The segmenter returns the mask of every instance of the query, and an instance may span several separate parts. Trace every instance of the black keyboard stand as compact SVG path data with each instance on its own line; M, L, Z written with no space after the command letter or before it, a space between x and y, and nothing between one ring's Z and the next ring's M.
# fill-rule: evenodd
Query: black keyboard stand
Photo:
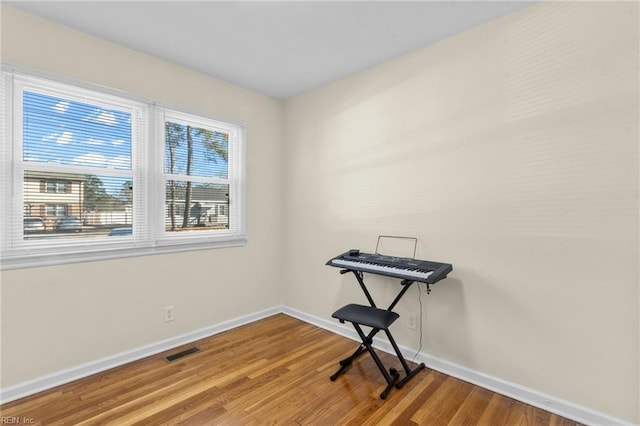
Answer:
M409 380L425 367L424 363L419 364L416 368L411 369L398 347L389 330L390 325L400 316L392 310L414 282L409 280L402 280L402 289L386 310L378 309L365 285L362 272L345 269L340 271L341 274L353 272L370 305L368 306L353 304L346 305L333 313L332 317L338 319L341 323L348 322L352 323L362 342L352 355L340 361L340 368L329 378L334 382L352 364L355 359L365 352L369 352L377 366L387 382L387 386L380 396L383 401L394 386L399 389ZM406 375L400 381L400 375L395 368L390 368L388 372L372 346L373 338L379 331L384 331L404 369ZM372 328L366 336L361 327L363 325Z

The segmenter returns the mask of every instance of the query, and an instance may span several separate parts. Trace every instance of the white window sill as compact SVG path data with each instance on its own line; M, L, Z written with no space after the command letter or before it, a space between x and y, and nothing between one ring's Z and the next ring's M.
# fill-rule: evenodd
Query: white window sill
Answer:
M89 249L86 246L76 251L40 253L34 253L22 255L8 255L4 252L0 257L0 270L24 269L47 266L114 259L179 252L243 246L247 243L246 237L237 237L221 240L214 240L195 242L186 242L178 244L168 244L145 247L117 248L112 247L106 248L104 247Z

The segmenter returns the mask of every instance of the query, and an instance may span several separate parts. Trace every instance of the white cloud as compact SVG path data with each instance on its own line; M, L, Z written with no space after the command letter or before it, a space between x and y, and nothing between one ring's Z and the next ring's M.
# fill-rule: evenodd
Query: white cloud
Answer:
M47 135L42 138L42 142L46 142L57 139L59 135L58 133L52 133Z
M86 166L91 166L104 167L107 163L107 158L100 154L93 153L89 153L78 157L74 158L72 162L74 164Z
M85 121L95 122L111 126L114 126L118 124L117 121L116 116L112 113L99 110L94 110L91 114L83 118L82 120Z
M116 118L114 114L105 112L101 112L97 117L96 119L97 121L107 125L111 125L112 126L117 124L117 122Z
M56 143L61 144L66 144L70 143L73 137L73 136L72 132L66 131L59 135L56 139Z
M131 160L129 157L119 156L113 158L109 160L109 167L119 169L130 169L131 167Z
M131 169L131 161L130 157L120 156L110 158L98 153L88 153L77 157L72 160L72 164L84 166L98 167L120 169Z
M96 139L91 138L87 140L86 143L90 145L104 145L104 141Z
M125 143L125 141L120 139L116 139L118 140L112 140L112 144L117 146L121 145Z
M43 137L41 140L43 142L55 141L58 144L67 144L71 142L73 138L73 133L68 131L66 131L62 133L51 133Z
M65 113L66 111L69 107L69 102L67 101L59 101L53 108L54 110L60 113Z

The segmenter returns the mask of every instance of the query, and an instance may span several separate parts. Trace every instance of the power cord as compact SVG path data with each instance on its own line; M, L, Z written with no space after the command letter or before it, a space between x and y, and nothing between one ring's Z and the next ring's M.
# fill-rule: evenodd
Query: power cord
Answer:
M419 347L412 359L412 362L415 363L415 360L418 355L421 351L423 344L423 312L422 297L422 293L420 289L420 283L416 283L416 287L418 292L420 309L419 334L420 335L419 340Z

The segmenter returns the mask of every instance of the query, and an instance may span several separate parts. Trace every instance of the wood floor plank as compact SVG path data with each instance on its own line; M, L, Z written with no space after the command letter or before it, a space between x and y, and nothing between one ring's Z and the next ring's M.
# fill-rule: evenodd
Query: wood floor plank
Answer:
M416 382L410 382L402 388L402 392L397 394L402 396L399 400L393 404L390 410L377 410L367 421L371 423L382 424L406 424L411 421L410 418L417 409L418 406L422 404L423 393L425 388L435 381L436 377L432 372L424 371L420 380L420 386L410 386Z
M400 389L392 389L385 401L378 397L387 384L369 354L363 353L335 382L328 379L337 370L339 360L349 356L359 345L355 342L283 314L279 314L199 341L0 406L2 416L31 418L36 425L236 425L288 424L297 425L426 425L539 426L580 425L572 421L426 368ZM202 350L169 364L163 357L197 345ZM384 365L402 371L396 358L389 354L378 352Z
M493 393L485 389L478 387L474 387L462 404L459 406L458 410L450 422L450 424L462 426L472 426L477 425L479 420L490 401Z
M515 425L519 424L522 417L527 406L515 400L499 394L494 394L492 397L490 402L478 422L478 426L511 425Z
M452 377L448 377L435 391L429 400L429 404L424 404L414 415L411 420L418 424L441 425L447 425L474 387L470 384Z

